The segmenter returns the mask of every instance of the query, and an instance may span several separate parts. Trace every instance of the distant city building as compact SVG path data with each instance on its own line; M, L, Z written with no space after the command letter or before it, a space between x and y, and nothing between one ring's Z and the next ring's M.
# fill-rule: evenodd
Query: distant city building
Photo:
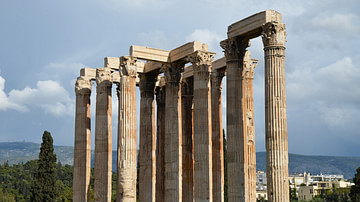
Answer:
M324 174L320 173L319 175L312 175L309 173L303 172L305 173L297 173L289 175L289 184L291 189L296 189L299 200L310 200L317 195L326 194L326 191L335 188L349 188L354 184L345 180L343 175ZM266 172L262 171L257 171L256 189L256 193L257 199L263 199L267 200L267 191L266 176Z

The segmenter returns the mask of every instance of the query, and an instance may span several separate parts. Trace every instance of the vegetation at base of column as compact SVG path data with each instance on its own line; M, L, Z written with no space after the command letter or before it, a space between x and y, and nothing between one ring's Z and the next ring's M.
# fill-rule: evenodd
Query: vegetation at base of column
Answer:
M51 135L48 131L44 131L42 138L42 143L40 149L38 164L38 168L35 173L35 177L32 183L30 191L30 200L35 202L40 201L38 202L47 201L54 201L57 195L56 184L56 155L54 154L53 141Z
M358 167L356 171L358 172L356 173L354 179L353 177L353 182L356 184L351 187L350 194L349 193L351 200L351 201L356 202L360 202L360 167Z

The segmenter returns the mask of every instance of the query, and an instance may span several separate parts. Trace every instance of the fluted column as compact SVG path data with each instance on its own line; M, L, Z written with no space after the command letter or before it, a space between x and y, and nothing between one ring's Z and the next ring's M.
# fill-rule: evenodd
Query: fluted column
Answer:
M251 59L250 51L246 51L243 64L243 96L244 100L243 113L245 122L244 123L244 134L246 137L247 153L248 171L247 175L248 191L249 201L256 201L256 160L255 137L254 112L253 86L254 69L256 65L256 60Z
M249 41L238 38L232 38L224 41L220 44L224 51L226 59L227 71L227 87L226 91L227 97L226 101L227 103L226 107L227 121L227 160L228 182L228 202L243 202L248 201L247 190L246 175L248 170L247 159L247 154L245 136L243 130L244 119L243 112L243 95L242 82L243 60L246 49L249 45Z
M156 147L156 198L156 202L165 202L165 86L159 86L156 90L157 115L157 137L156 142L157 140Z
M111 188L112 166L112 107L111 90L112 86L111 75L111 70L107 68L97 68L96 71L97 95L96 96L96 112L95 135L95 149L94 172L94 183L95 201L100 201L102 202L111 201Z
M181 93L180 84L181 72L184 66L184 63L172 63L168 65L164 65L163 69L166 83L166 94L165 105L166 109L165 114L165 182L165 201L182 201L182 132L181 99Z
M157 74L151 73L146 74L139 74L140 80L140 85L139 83L141 97L140 100L140 133L139 156L139 201L146 202L155 202L155 170L156 172L155 157L155 106L154 95L155 85Z
M181 85L182 93L181 91L182 102L181 100L182 106L182 131L183 129L182 136L183 142L182 142L183 176L183 182L182 187L183 195L182 193L183 202L193 202L193 172L194 168L193 161L193 118L192 114L193 94L193 77L188 77L190 78L183 79Z
M214 70L211 74L211 93L212 125L212 155L213 177L213 201L224 202L224 169L223 148L223 135L222 112L222 101L221 97L222 81L224 74L224 72L219 70Z
M285 46L286 38L285 25L277 23L268 23L263 26L262 40L263 40L265 56L265 121L266 139L267 161L267 186L268 198L270 202L281 202L289 201L288 161L288 142L287 131L286 108L285 68Z
M128 57L121 57L120 75L121 74L120 82L117 89L119 102L118 125L118 134L117 157L117 202L136 202L136 190L137 168L137 153L136 112L136 74L135 59Z
M92 88L92 84L91 80L85 77L78 77L75 85L76 99L75 131L74 159L73 189L73 201L88 201L88 197L90 182L91 156L91 125L90 102L90 97Z
M193 55L188 58L193 63L194 79L194 96L193 100L194 104L194 201L213 201L212 186L212 138L211 115L211 90L210 77L211 65L215 54L211 53L198 51Z

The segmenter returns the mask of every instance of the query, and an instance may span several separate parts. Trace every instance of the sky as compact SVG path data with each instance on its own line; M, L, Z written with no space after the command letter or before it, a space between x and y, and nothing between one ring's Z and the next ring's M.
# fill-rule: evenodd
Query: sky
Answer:
M29 1L11 0L0 0L0 142L15 141L28 141L40 143L44 129L50 131L54 139L54 145L74 145L74 130L75 100L74 83L82 67L103 67L103 57L118 57L129 54L129 46L138 45L170 50L195 40L207 43L210 51L216 52L216 59L224 56L218 42L226 39L227 26L244 18L267 9L272 9L281 13L287 31L286 56L286 74L287 110L289 153L316 155L360 156L360 12L360 0L295 0L291 1L285 0L262 1L258 0L124 0L66 0L58 1L36 0ZM265 151L264 106L264 56L261 38L252 39L250 50L253 58L259 59L254 78L254 87L256 146L256 151ZM92 145L94 146L95 95L97 90L94 84L92 94ZM117 121L117 97L113 92L113 119ZM113 148L116 148L117 125L114 120L113 129ZM223 96L225 104L225 78Z

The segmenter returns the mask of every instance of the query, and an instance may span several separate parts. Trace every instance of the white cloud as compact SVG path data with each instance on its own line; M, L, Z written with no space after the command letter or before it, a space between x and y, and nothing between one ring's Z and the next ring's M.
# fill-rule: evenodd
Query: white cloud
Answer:
M12 110L23 111L27 111L27 108L18 104L11 102L8 97L4 90L5 88L5 80L4 78L0 76L0 110L8 110L8 109Z
M37 88L26 87L22 90L18 90L14 89L10 91L8 98L9 102L14 103L20 106L24 109L28 109L31 107L35 107L43 109L45 113L48 113L55 116L74 115L74 101L70 97L68 92L56 81L49 80L47 81L37 81Z

